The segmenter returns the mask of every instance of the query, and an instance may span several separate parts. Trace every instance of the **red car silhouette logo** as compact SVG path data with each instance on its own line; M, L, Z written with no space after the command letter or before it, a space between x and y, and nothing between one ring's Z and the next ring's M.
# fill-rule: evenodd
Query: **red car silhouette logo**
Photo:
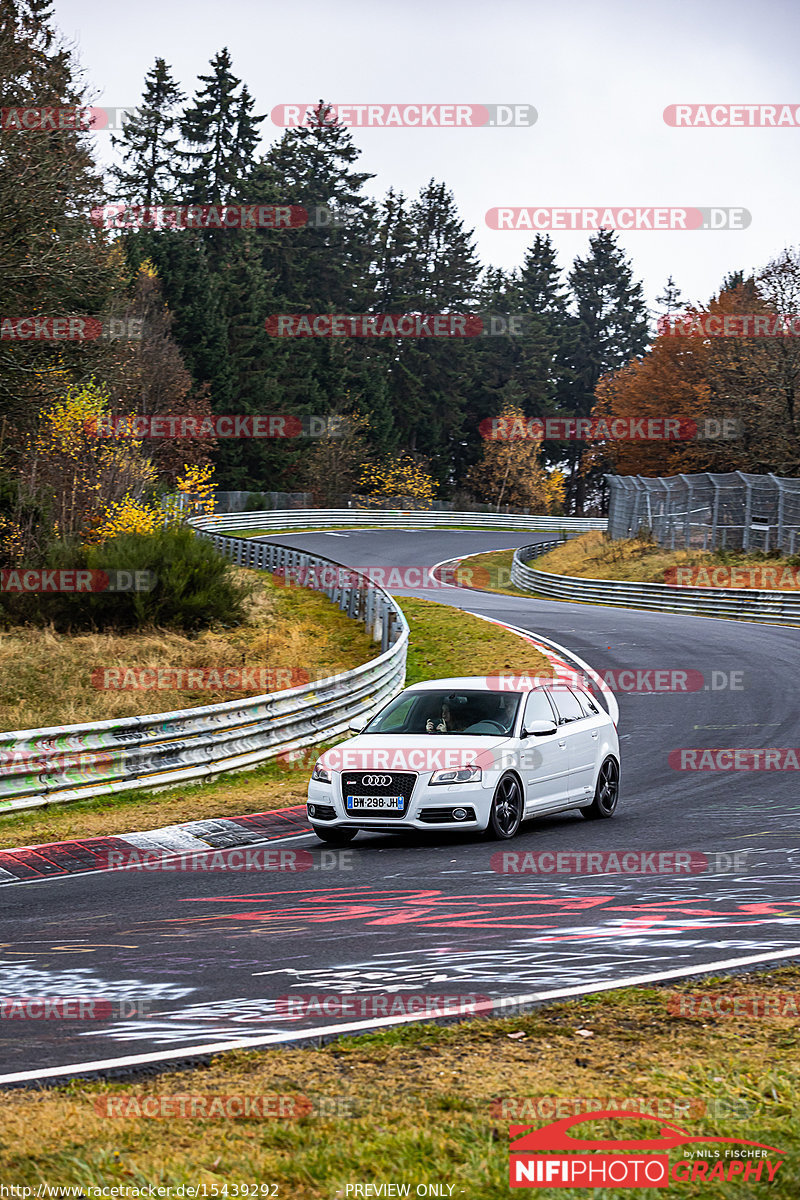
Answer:
M538 1129L528 1125L513 1125L509 1127L510 1153L538 1151L580 1151L667 1150L689 1143L718 1143L754 1147L780 1154L786 1153L775 1147L743 1139L695 1135L677 1126L666 1124L651 1116L624 1110L607 1110L568 1117ZM588 1139L572 1136L569 1132L573 1126L600 1119L616 1119L649 1121L659 1125L659 1134L650 1138L628 1139Z

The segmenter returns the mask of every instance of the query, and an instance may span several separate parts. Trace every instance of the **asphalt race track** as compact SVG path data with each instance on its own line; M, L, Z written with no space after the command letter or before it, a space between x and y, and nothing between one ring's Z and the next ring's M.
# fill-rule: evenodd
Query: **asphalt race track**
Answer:
M94 873L4 887L0 901L0 997L79 996L146 1002L150 1014L104 1020L0 1021L0 1084L25 1074L80 1073L98 1065L174 1058L251 1038L267 1044L362 1020L346 1004L339 1015L290 1012L284 997L313 994L468 996L538 998L563 989L595 988L629 979L696 972L712 964L778 960L800 954L798 776L795 771L680 771L669 764L669 754L680 747L800 747L800 717L795 680L800 630L688 616L674 616L433 587L414 593L488 616L551 639L600 670L700 670L706 681L697 692L660 694L619 691L622 780L620 807L613 821L587 822L573 814L528 823L511 844L471 840L463 834L393 837L361 833L345 854L321 847L312 833L291 839L291 847L312 849L311 869L291 872ZM458 555L530 542L531 535L430 531L305 534L277 539L354 566L433 564ZM696 875L507 875L491 869L498 847L516 851L696 851L709 856L711 870Z

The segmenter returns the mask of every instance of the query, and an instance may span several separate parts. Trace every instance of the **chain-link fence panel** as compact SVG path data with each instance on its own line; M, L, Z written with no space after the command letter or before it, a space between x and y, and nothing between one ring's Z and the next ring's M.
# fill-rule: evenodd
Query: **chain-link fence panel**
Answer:
M612 539L630 538L648 529L659 544L670 549L685 548L780 551L788 555L800 551L800 479L736 472L686 474L657 478L605 475L609 491L608 533Z

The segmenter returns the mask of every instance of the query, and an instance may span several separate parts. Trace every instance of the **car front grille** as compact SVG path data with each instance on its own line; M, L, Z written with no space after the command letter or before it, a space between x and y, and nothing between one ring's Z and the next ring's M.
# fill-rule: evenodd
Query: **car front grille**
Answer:
M366 816L393 819L402 819L407 813L417 775L411 772L370 771L366 772L345 771L342 775L342 795L346 815L350 817ZM346 800L348 795L365 797L383 795L402 796L404 801L402 811L387 810L379 812L374 809L346 810Z

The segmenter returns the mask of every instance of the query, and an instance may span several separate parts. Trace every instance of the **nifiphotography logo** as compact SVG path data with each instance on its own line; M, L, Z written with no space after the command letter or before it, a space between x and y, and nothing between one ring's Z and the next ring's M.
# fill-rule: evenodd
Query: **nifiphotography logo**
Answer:
M710 1183L740 1181L747 1184L772 1183L784 1161L784 1152L774 1147L736 1138L695 1135L684 1129L644 1114L623 1110L605 1110L571 1116L539 1128L528 1125L513 1125L509 1127L510 1186L538 1188L603 1188L611 1186L626 1188L668 1188L671 1182ZM648 1122L656 1127L652 1136L627 1139L606 1139L584 1138L571 1132L573 1126L602 1119ZM702 1146L670 1164L669 1151L694 1143ZM747 1189L744 1194L750 1199L754 1193Z

